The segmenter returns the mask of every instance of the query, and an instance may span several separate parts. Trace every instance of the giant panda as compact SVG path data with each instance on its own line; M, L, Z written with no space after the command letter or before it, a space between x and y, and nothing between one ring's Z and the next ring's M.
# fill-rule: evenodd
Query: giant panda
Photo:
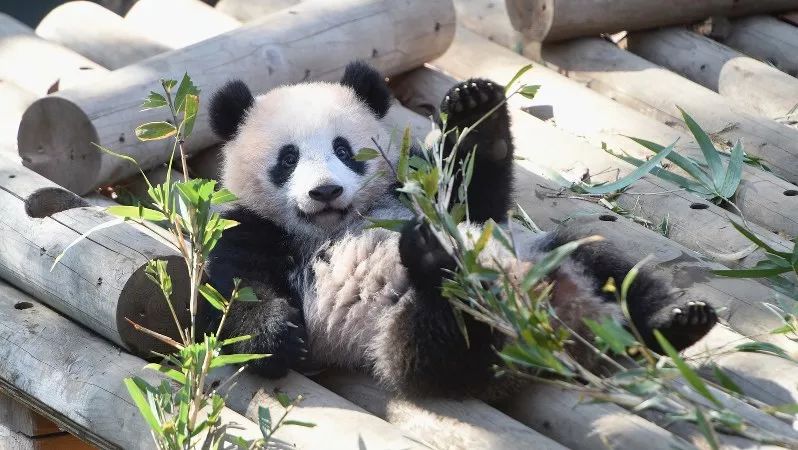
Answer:
M360 148L374 147L374 140L387 150L391 131L383 122L392 100L384 78L364 62L349 63L339 83L307 82L275 88L256 98L242 81L231 81L213 95L210 106L211 127L224 142L222 183L239 198L223 215L241 224L226 231L210 256L208 271L211 283L227 295L236 276L255 289L260 303L236 303L227 320L226 336L251 335L253 339L235 344L235 352L272 354L252 364L255 370L269 377L281 377L291 368L310 371L331 365L368 371L386 388L402 395L474 396L491 400L511 393L516 382L496 375L497 353L504 341L502 335L484 323L466 317L467 343L449 302L441 295L441 283L455 265L425 225L403 206L396 191L397 184L377 173L390 173L383 158L360 162L353 157ZM554 286L551 303L561 320L575 330L586 332L582 319L606 316L623 322L619 304L600 289L609 277L621 281L633 265L604 241L583 246L550 276ZM474 175L469 186L470 223L460 225L478 233L480 224L489 219L505 224L512 201L513 144L506 104L499 107L468 136L463 148L477 148ZM658 348L651 332L658 328L678 350L688 347L706 334L716 321L715 310L705 302L683 302L649 272L637 276L630 293L630 317L648 345ZM468 127L505 100L503 87L489 80L473 79L453 87L440 104L450 129ZM487 261L498 261L515 271L527 267L548 250L580 236L578 230L562 229L548 233L514 231L521 261L494 243L483 253ZM369 227L366 217L409 220L401 232ZM444 150L450 152L454 141L449 134Z

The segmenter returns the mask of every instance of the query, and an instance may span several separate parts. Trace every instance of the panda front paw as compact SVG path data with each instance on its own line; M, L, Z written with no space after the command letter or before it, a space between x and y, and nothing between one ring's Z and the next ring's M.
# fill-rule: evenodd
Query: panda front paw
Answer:
M661 324L657 327L666 339L678 350L684 349L695 343L708 333L717 322L717 315L715 309L710 305L701 301L689 301L681 305L670 308L670 310L664 312L665 317ZM662 350L658 348L654 350Z
M443 277L456 266L455 261L443 247L433 233L429 224L421 219L417 218L408 222L401 231L399 243L400 259L407 270L410 280L419 288L439 288Z
M462 131L465 127L471 127L484 117L490 113L469 135L470 141L464 143L466 149L470 150L476 144L478 156L487 156L493 160L502 160L507 158L510 147L508 140L509 124L504 87L492 81L486 79L472 78L451 88L444 97L440 106L440 112L447 115L446 126L448 130L458 129ZM449 133L450 139L454 139L454 133Z
M279 331L267 337L254 335L252 345L246 347L261 349L257 352L268 352L270 356L253 361L250 366L258 373L268 378L280 378L286 375L291 368L302 370L307 363L308 351L306 346L307 338L305 327L300 323L294 323L290 321L286 321ZM269 346L274 350L266 350Z

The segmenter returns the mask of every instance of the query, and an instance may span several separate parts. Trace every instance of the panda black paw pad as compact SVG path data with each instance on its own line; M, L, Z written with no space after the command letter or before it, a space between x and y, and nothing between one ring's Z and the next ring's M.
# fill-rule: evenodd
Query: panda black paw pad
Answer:
M400 258L412 279L419 283L425 284L431 287L439 285L442 277L447 269L451 270L455 264L452 258L442 246L432 231L429 224L420 220L409 221L402 230L399 244Z
M674 307L670 312L670 319L660 331L671 344L679 350L688 347L703 337L717 323L717 315L715 309L710 305L701 301L690 301L680 306Z
M451 88L444 97L440 107L441 112L447 114L447 125L448 129L462 128L471 126L505 100L504 87L489 80L483 79L470 79ZM498 115L498 110L488 119L495 119ZM499 110L507 108L503 105Z

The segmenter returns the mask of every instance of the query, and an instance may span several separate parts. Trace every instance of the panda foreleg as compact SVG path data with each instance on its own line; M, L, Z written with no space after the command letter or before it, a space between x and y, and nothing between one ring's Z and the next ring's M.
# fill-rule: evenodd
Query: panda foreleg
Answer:
M468 206L471 220L479 223L491 219L498 222L504 221L511 206L513 182L513 157L514 149L510 127L510 121L503 87L489 80L475 78L453 86L444 97L439 110L446 115L446 131L458 129L461 134L466 127L473 127L461 141L457 149L456 160L462 162L468 153L475 150L476 156L473 173L468 189ZM448 156L454 148L458 133L452 131L447 134L444 143L444 153ZM458 177L457 185L462 182ZM439 126L443 125L439 117Z

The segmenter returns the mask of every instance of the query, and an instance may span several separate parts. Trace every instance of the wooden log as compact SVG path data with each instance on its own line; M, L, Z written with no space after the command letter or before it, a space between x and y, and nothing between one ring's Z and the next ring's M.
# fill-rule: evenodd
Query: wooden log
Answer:
M710 39L683 28L670 28L630 34L627 38L628 49L641 57L665 67L707 88L719 93L740 110L756 115L773 119L784 118L798 103L798 80L773 67L742 54Z
M53 267L54 259L71 243L94 227L112 221L113 217L92 207L85 209L85 202L36 174L7 160L0 159L0 249L0 277L114 342L138 354L147 355L152 348L164 349L159 342L135 330L125 319L130 319L148 328L172 335L177 335L173 319L158 287L145 277L144 268L149 259L164 259L168 261L174 287L173 301L176 309L185 322L185 303L188 296L188 278L183 261L175 250L126 224L121 224L95 232L75 246Z
M392 396L378 386L372 378L365 374L328 370L316 378L322 385L409 433L423 437L434 449L464 449L469 448L492 449L518 448L563 450L565 447L518 422L480 401L472 399L456 400L430 398L407 400Z
M185 47L237 28L241 25L239 21L219 11L199 0L138 0L126 14L124 21L130 28L165 46L172 48L178 48Z
M17 143L17 134L21 117L28 106L36 99L36 95L22 88L12 81L8 80L0 80L0 104L4 105L0 111L0 153L5 157L19 159L16 151Z
M732 254L751 245L749 241L729 225L729 212L687 192L681 191L675 185L649 175L641 180L617 199L620 205L628 209L633 216L649 221L652 227L667 219L669 226L668 237L696 251L710 254ZM539 128L541 123L520 110L510 109L517 148L536 166L575 172L575 178L580 179L583 173L606 173L605 178L593 176L593 181L611 181L618 175L626 175L634 168L603 151L584 144L579 145L563 142L556 152L539 152L530 130ZM412 108L422 110L445 95L447 91L457 80L428 68L416 70L393 81L392 86L399 99L406 100ZM464 51L477 55L485 55L477 44L459 48L456 42L446 54L431 63L462 79L474 76L483 76L494 79L509 79L520 65L514 64L502 67L501 49L488 53L493 56L487 64L461 62L459 58ZM549 99L556 99L558 107L563 101L566 110L595 111L600 109L585 107L591 104L571 95L574 91L567 89L546 92ZM753 224L756 233L784 251L791 249L792 244L781 237ZM764 253L756 251L737 261L723 261L729 264L751 267L764 258ZM542 83L544 92L552 86L539 78L546 68L535 68L521 82ZM540 105L540 96L533 102L518 96L511 99L512 107ZM616 121L634 124L634 111L619 111ZM572 117L561 121L560 108L553 118L559 128L564 130L562 122L575 121ZM611 107L601 115L596 126L601 128L603 119L613 112ZM667 134L679 134L665 126ZM669 137L667 142L672 142L677 137ZM648 140L652 138L647 135L640 135ZM652 120L643 116L643 122ZM575 91L584 88L577 85ZM573 132L566 124L565 129ZM600 95L588 90L594 96ZM542 105L547 104L544 97ZM616 104L622 110L626 108ZM513 56L512 52L503 50Z
M145 361L123 352L117 347L42 305L29 296L0 281L0 391L31 408L56 423L61 428L89 443L102 448L151 449L154 445L148 428L130 397L122 381L126 376L139 376L151 383L159 383L161 378L153 371L143 371ZM226 408L222 414L222 421L237 423L242 428L233 433L252 439L260 435L257 425Z
M53 422L24 405L5 395L0 394L0 448L12 450L54 450L64 448L72 450L92 450L96 448L63 431Z
M236 380L235 385L228 394L226 406L252 420L257 421L259 407L267 407L271 412L272 418L282 413L282 408L274 394L280 392L295 398L301 394L304 398L292 411L289 419L304 421L316 424L312 429L297 427L282 427L275 436L302 449L314 449L319 448L344 450L354 448L414 449L425 447L421 442L427 436L413 436L373 415L351 402L333 393L311 380L291 370L287 376L277 380L265 379L245 371ZM222 370L212 374L212 380L221 379L230 374L230 370Z
M71 1L58 6L42 19L36 29L37 35L47 40L64 46L109 69L117 69L172 49L171 47L161 44L135 31L123 21L122 17L93 2L87 1ZM184 25L184 29L194 26Z
M7 15L0 13L0 61L6 61L0 67L0 79L13 82L36 95L44 95L51 91L77 85L94 73L103 73L107 70L94 62L70 50L37 37L30 28Z
M737 16L790 10L796 7L796 0L703 0L680 3L677 7L667 2L653 2L646 0L618 0L607 2L597 2L593 0L506 0L510 18L515 29L522 32L533 41L553 41L625 30L632 31L699 21L711 16Z
M779 17L786 22L790 23L794 25L798 26L798 11L793 11L791 12L785 13L780 15Z
M130 163L98 151L91 141L134 157L145 170L165 162L171 151L171 144L163 141L138 142L133 135L133 128L140 123L165 119L163 110L140 112L141 100L158 84L161 77L180 77L186 70L204 92L212 92L232 77L240 77L257 93L285 83L307 79L338 79L348 61L357 58L368 60L388 76L417 66L441 54L450 43L454 32L454 12L449 0L417 1L399 4L388 0L347 0L346 2L301 4L291 11L281 11L232 32L215 37L197 45L156 56L136 65L117 70L88 89L65 91L36 101L26 112L20 125L19 148L24 164L69 189L80 194L133 174L136 170ZM202 104L193 133L187 142L188 150L192 152L215 144L207 119L207 109ZM231 63L235 65L237 74L230 74ZM318 42L330 42L321 47Z
M214 6L217 10L242 22L247 22L283 9L298 5L302 0L221 0Z
M747 113L732 105L729 100L713 92L601 39L589 38L543 47L543 56L547 64L568 76L607 96L671 126L684 128L677 105L688 111L702 127L715 137L732 142L739 139L743 142L746 152L751 155L764 158L774 173L793 183L798 182L798 130Z
M523 34L512 28L509 22L505 2L500 0L454 0L455 6L458 16L458 24L468 29L473 30L487 38L519 53L523 50L525 42Z
M728 33L720 39L722 43L741 52L764 62L794 77L798 77L798 28L770 16L751 16L732 21Z

